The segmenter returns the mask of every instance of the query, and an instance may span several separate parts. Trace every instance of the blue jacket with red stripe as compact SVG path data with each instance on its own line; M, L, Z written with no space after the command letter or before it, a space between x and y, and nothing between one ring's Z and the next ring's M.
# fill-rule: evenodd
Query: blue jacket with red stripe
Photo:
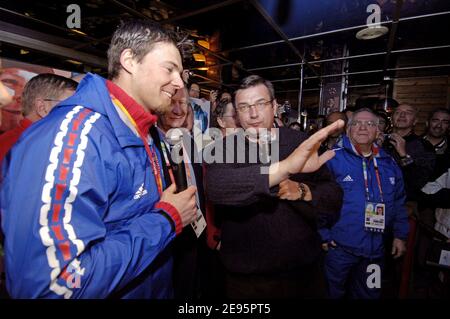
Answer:
M126 122L124 115L112 102L104 79L89 73L80 84L75 94L52 110L50 114L30 127L5 159L2 172L3 178L0 195L2 228L5 235L5 259L8 291L13 298L103 298L111 296L125 298L172 298L172 260L169 244L182 227L178 213L173 206L160 201L160 196L143 142ZM155 147L159 161L161 155Z
M369 161L358 153L347 136L344 136L342 148L335 149L336 155L328 161L327 165L344 192L343 204L341 209L340 218L336 224L330 228L319 229L323 242L335 241L339 245L357 255L367 257L381 257L384 251L383 242L383 233L365 230L365 205L367 200L363 169L363 160L367 166L369 201L379 203L383 202L385 206L385 232L391 232L395 238L406 240L409 228L407 213L405 203L406 198L401 170L390 155L381 148L373 147L379 171L380 182L382 197L380 193L373 158Z

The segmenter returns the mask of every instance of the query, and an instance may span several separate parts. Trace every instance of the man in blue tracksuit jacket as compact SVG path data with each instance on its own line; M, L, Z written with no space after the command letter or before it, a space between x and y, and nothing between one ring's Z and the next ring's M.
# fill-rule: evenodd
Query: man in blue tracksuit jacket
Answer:
M39 121L23 134L21 139L7 156L3 165L0 198L2 227L5 237L4 241L8 293L15 298L172 298L172 258L169 244L185 225L194 220L196 214L195 186L176 194L174 184L166 189L160 151L149 133L153 132L156 119L154 112L165 112L170 108L171 98L183 85L180 75L182 68L181 57L173 39L165 31L145 21L130 21L121 25L114 35L108 52L109 80L90 74L86 75L73 96L62 102L45 118Z
M335 150L336 156L326 163L344 191L344 198L339 221L330 229L320 229L324 247L328 250L325 262L325 269L329 287L330 298L340 298L348 294L354 298L378 298L380 294L380 273L382 269L384 252L383 241L383 233L388 232L393 232L394 237L392 253L396 259L406 251L405 241L408 234L408 226L404 187L401 171L395 162L383 149L379 148L373 143L378 133L378 118L370 109L362 109L355 112L348 124L347 134L344 138L343 147Z

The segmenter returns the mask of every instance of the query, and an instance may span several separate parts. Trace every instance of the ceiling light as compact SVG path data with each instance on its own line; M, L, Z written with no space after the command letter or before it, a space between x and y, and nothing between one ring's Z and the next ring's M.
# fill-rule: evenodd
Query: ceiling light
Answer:
M206 62L206 58L205 55L196 53L194 53L193 56L195 61L200 62Z
M357 39L362 40L368 40L377 38L386 34L389 30L387 27L383 26L377 26L375 27L371 26L373 27L368 27L357 32L356 37Z
M209 50L210 48L210 43L208 41L204 40L198 40L198 44L203 47Z
M70 29L71 31L82 35L87 36L87 34L83 32L76 29Z
M67 61L68 62L76 65L80 65L83 63L75 60L71 60L69 59L65 61Z
M210 69L207 67L198 67L200 68L196 68L196 70L207 71Z
M23 55L27 54L31 51L23 50L25 49L20 49L20 54Z

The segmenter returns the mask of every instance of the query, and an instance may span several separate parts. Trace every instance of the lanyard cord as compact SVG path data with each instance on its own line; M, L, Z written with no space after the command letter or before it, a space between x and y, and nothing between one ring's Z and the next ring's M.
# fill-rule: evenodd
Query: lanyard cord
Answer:
M368 181L368 177L366 160L363 157L363 172L365 187L365 189L367 201L370 201L369 188ZM381 185L381 181L379 173L379 170L376 159L377 158L373 157L374 167L378 186L380 194L381 202L384 202L383 198L383 194Z
M167 148L165 142L161 141L160 142L160 143L166 166L170 177L171 183L173 184L175 183L175 179L174 179L172 167L169 160L168 155Z
M383 195L382 187L381 184L381 180L380 178L378 164L376 158L374 157L373 159L375 172L377 180L377 182L380 194L381 202L384 202Z
M118 106L127 117L133 125L138 133L140 137L143 142L145 149L148 155L157 186L160 197L163 191L163 186L161 174L161 170L156 152L153 146L151 150L143 134L132 117L124 106L115 96L111 94L112 100L115 105Z

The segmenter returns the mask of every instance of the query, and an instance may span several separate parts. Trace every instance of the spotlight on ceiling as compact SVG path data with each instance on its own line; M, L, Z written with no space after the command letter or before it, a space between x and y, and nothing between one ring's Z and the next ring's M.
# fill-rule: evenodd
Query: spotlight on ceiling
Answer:
M72 64L79 65L80 65L83 63L75 60L67 59L66 61Z
M197 44L198 43L201 46L209 50L210 48L210 43L208 41L204 40L198 40Z
M369 27L364 28L366 29L359 30L356 34L356 38L360 40L369 40L377 38L382 36L386 34L389 30L387 27L383 26L373 26Z
M195 61L200 62L206 62L206 58L204 54L194 53L193 56Z

